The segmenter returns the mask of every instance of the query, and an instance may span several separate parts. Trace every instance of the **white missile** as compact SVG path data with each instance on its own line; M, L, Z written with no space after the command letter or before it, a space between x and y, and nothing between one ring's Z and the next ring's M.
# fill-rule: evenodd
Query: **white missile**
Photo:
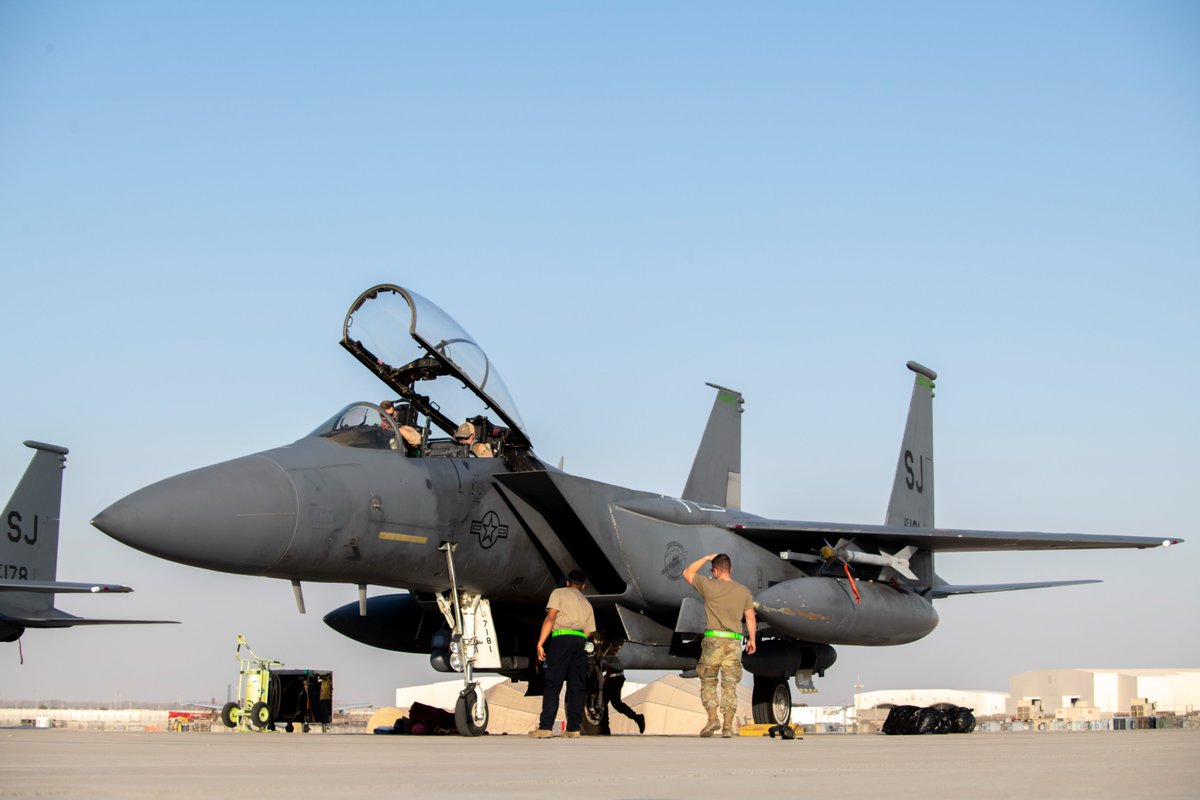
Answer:
M909 565L909 560L916 551L915 547L907 546L894 554L890 554L882 550L878 555L864 552L846 546L839 548L826 547L821 548L820 555L826 559L836 558L846 562L877 566L890 569L910 580L917 580L917 576L912 571Z
M836 560L840 560L847 563L855 563L882 567L885 571L883 578L891 577L886 571L890 570L910 580L917 581L917 576L911 570L909 562L918 549L914 546L907 546L892 555L881 549L879 554L866 553L856 548L851 542L841 540L834 546L822 546L818 556L786 551L780 553L781 558L788 560L797 560L814 562Z

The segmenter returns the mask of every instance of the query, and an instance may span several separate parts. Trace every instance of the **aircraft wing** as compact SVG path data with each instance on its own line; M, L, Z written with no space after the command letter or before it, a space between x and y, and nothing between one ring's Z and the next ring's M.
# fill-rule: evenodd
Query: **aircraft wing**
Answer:
M0 591L15 591L41 593L128 593L134 591L130 587L122 585L75 582L12 580L0 580Z
M1095 549L1120 548L1150 548L1181 543L1183 539L1137 536L1034 532L985 531L959 529L864 525L775 520L748 520L727 526L730 530L767 549L794 548L806 546L819 547L824 543L844 539L852 540L859 544L899 548L909 545L932 552L966 552Z
M991 584L970 585L936 584L932 587L931 594L934 599L938 599L956 595L969 594L975 594L1032 589L1049 588L1065 586L1101 583L1102 581L1094 580L1077 580Z

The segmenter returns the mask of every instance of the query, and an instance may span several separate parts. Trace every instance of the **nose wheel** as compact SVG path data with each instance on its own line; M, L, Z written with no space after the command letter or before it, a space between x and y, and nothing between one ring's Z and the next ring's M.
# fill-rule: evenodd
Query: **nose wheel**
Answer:
M487 701L482 689L478 683L473 683L460 693L455 708L455 719L456 727L460 735L467 736L479 736L486 732L489 716Z

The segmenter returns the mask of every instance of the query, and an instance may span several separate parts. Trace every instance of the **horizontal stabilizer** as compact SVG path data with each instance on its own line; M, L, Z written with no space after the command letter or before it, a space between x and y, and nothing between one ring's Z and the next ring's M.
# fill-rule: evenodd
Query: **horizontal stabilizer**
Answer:
M0 591L15 591L39 593L128 593L134 591L130 587L122 585L79 582L5 580L0 580Z
M931 596L936 599L956 595L988 593L1068 586L1100 583L1100 580L1069 580L1061 581L968 585L939 584L932 587Z
M55 609L50 613L35 615L20 616L12 615L0 615L0 623L35 629L61 628L79 626L139 624L179 624L179 621L169 620L102 619L83 618L60 612Z
M811 548L815 550L824 543L837 537L854 540L856 544L874 547L900 548L912 545L921 550L940 552L1063 550L1125 548L1149 548L1179 544L1183 539L1139 536L1007 531L986 531L940 528L928 528L754 519L727 527L747 539L771 550Z

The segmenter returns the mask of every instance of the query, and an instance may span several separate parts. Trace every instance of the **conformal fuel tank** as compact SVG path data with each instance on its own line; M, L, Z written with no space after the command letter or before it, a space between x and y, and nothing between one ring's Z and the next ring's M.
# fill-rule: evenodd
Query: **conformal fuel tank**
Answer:
M756 598L757 616L784 634L811 642L856 645L898 645L921 639L937 626L938 616L929 600L911 592L898 590L887 585L862 581L856 582L859 598L857 602L850 581L829 577L804 577L781 582L759 593Z

